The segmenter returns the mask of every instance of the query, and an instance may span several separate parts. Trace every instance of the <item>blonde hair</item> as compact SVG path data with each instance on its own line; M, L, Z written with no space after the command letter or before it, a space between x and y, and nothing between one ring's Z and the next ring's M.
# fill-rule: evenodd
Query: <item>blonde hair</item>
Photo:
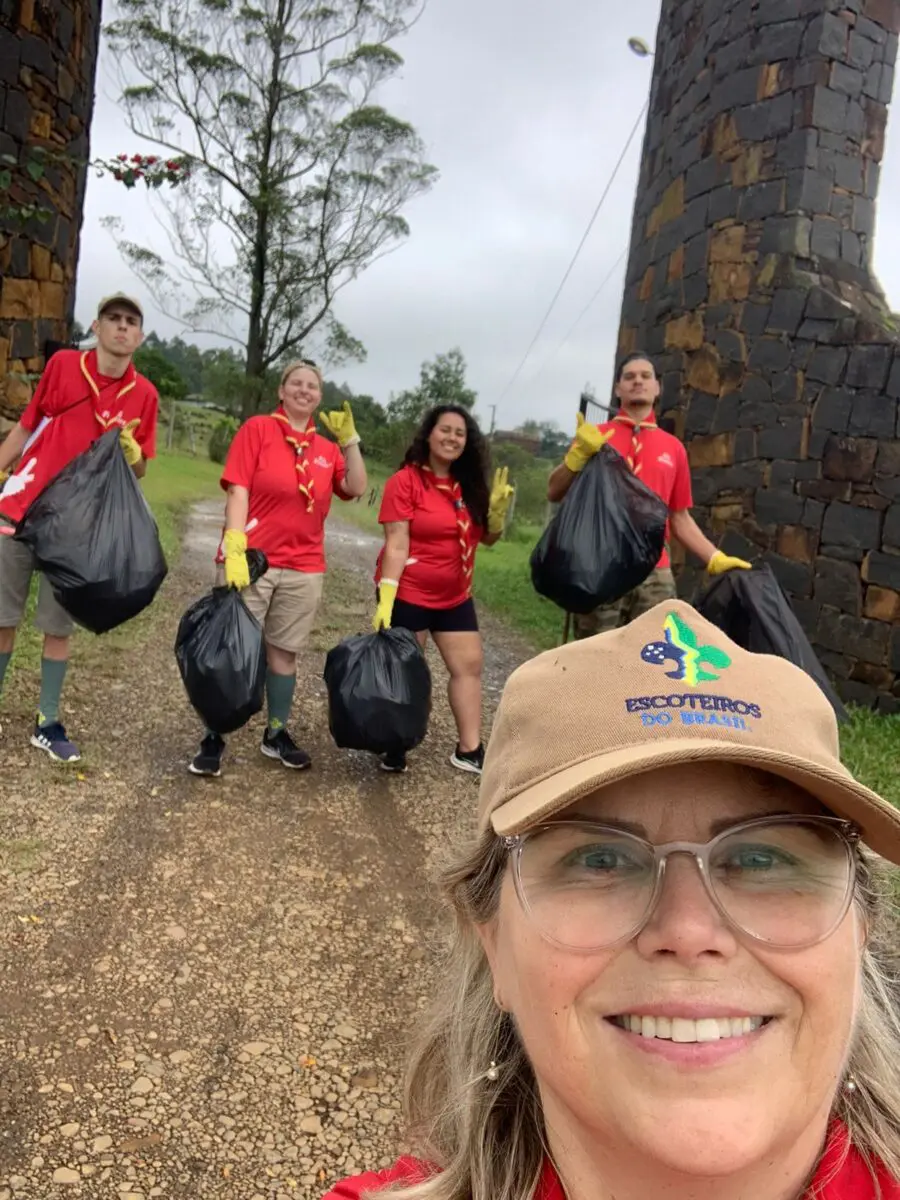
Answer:
M534 1194L548 1149L537 1082L511 1016L497 1009L489 966L475 927L496 915L507 856L503 842L491 832L456 857L441 874L441 889L454 923L437 998L412 1050L404 1097L410 1142L418 1156L441 1169L425 1181L377 1193L382 1200L389 1195L408 1200L525 1200ZM900 1178L900 997L898 990L898 923L894 897L898 873L863 850L858 857L859 878L856 902L870 930L861 968L862 1000L845 1077L856 1085L852 1092L843 1086L834 1100L834 1113L848 1128L852 1143L871 1166L879 1159L893 1177ZM485 1074L492 1063L498 1067L496 1080Z
M320 388L323 386L323 375L319 367L315 364L307 360L299 359L291 362L285 367L282 373L279 386L283 388L291 374L295 371L301 369L311 370L317 377L319 382Z

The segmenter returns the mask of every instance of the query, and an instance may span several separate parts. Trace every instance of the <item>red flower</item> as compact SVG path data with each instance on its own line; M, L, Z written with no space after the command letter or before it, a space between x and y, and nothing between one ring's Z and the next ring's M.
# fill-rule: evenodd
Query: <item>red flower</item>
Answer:
M122 172L118 171L114 171L114 179L117 181L122 181L123 177Z
M176 160L169 160L165 165L167 170L173 172L178 170L179 164Z
M134 163L142 163L142 156L136 153L131 160Z
M122 162L126 162L128 156L125 154L121 154L117 156L117 160Z

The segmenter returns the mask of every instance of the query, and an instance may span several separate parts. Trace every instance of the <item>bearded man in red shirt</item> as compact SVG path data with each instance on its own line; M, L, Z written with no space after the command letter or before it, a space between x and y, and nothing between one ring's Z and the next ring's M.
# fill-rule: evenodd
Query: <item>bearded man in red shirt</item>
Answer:
M95 350L60 350L51 357L32 398L18 423L0 446L0 688L10 663L36 565L30 550L11 538L32 502L71 461L81 454L108 429L117 428L125 457L138 479L145 475L147 460L155 456L159 396L154 386L134 369L131 357L144 340L142 308L134 299L120 292L101 301L92 329L98 341ZM31 744L47 753L55 761L73 763L81 758L77 747L71 742L59 718L60 696L67 668L74 622L56 599L44 576L40 578L35 625L44 634L40 698Z
M668 550L669 538L673 537L705 564L707 572L713 577L734 569L751 569L751 564L720 552L700 529L690 512L693 503L689 463L684 445L675 436L659 428L654 409L662 388L652 361L642 352L628 355L619 367L615 389L620 408L613 419L599 426L588 423L579 412L575 439L563 463L552 472L548 485L548 500L559 503L592 457L608 443L624 458L635 475L663 500L669 510L666 544L659 562L645 581L616 602L599 607L591 613L574 615L575 638L582 639L623 626L658 604L676 597L676 588Z

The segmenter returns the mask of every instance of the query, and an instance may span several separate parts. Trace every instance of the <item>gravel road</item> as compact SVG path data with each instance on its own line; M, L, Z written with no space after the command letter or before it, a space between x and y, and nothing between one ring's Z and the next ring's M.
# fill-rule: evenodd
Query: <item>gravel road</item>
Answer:
M447 835L471 820L478 785L447 764L455 736L436 661L432 729L403 777L385 776L369 756L336 750L328 735L322 669L325 651L341 637L368 627L376 540L332 519L329 540L330 577L318 627L301 665L292 729L314 758L314 770L296 776L260 756L261 717L231 740L221 780L196 780L185 772L200 730L183 694L171 650L178 616L209 584L222 506L201 504L189 515L184 553L148 619L137 623L133 642L79 637L63 715L86 756L74 771L45 762L26 741L35 680L26 668L15 673L4 699L0 757L0 1200L55 1200L62 1197L275 1200L318 1197L335 1177L391 1161L399 1147L398 1096L404 1041L417 1008L434 983L438 921L427 877ZM529 647L494 620L485 620L487 721L508 673L529 654Z

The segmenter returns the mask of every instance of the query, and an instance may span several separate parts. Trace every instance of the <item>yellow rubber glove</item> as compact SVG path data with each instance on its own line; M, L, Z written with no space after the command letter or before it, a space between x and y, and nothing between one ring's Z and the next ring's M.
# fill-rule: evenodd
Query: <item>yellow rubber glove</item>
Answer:
M360 438L356 429L351 407L349 401L344 401L343 409L319 414L321 422L325 429L334 436L341 448L345 449L360 442Z
M502 533L504 529L508 512L515 490L508 482L508 466L495 470L490 496L489 509L487 519L487 529L490 534Z
M722 551L717 551L710 560L706 568L709 575L715 577L736 569L743 570L752 570L752 564L741 559L725 555Z
M247 547L247 536L243 531L232 529L226 531L223 538L224 564L226 582L229 587L241 590L249 586L250 582L249 566L246 553Z
M140 419L135 419L120 429L119 439L126 461L130 467L136 466L141 460L143 456L142 451L134 436L135 431L140 423Z
M378 601L372 624L375 632L385 629L390 629L393 608L399 584L396 580L382 579L378 587Z
M575 440L564 460L566 467L571 471L576 474L582 471L592 457L599 452L612 436L612 430L604 433L595 425L587 422L579 411L576 421L576 431Z

